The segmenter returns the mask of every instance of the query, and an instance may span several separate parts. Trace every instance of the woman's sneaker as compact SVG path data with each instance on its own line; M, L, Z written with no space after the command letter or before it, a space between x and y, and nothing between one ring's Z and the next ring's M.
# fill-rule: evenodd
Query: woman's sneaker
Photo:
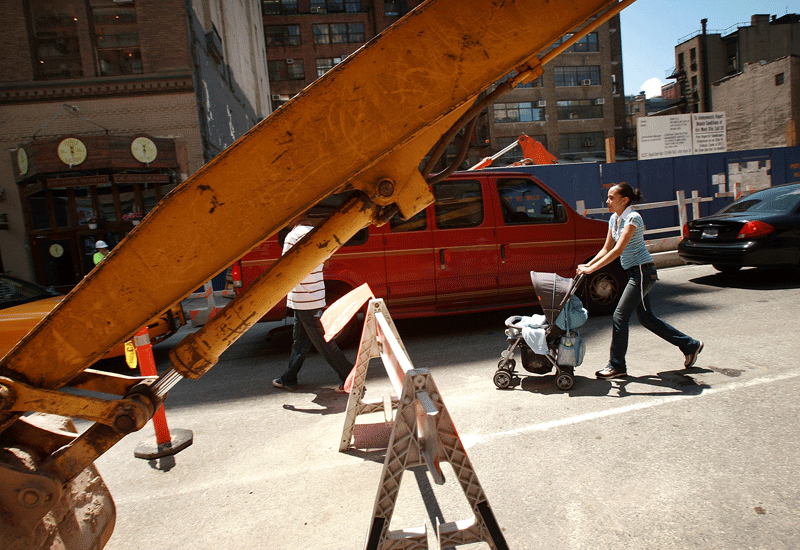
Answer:
M609 379L627 376L627 370L618 370L612 366L608 366L603 369L596 372L596 377L600 379Z

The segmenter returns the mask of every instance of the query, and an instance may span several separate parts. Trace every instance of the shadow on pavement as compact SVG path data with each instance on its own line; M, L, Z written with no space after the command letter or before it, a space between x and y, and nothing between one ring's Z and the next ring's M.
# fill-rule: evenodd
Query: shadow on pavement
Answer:
M717 370L694 368L689 371L666 371L640 376L630 376L609 380L599 379L576 375L574 387L567 392L571 397L602 397L607 396L617 398L631 396L653 396L660 397L680 395L699 395L706 389L711 388L707 384L699 383L690 375L714 372ZM541 376L526 376L521 378L517 386L521 390L544 395L566 393L556 387L555 380L555 373ZM659 390L649 388L661 388Z
M730 273L717 273L693 279L690 281L695 284L724 288L732 288L748 290L780 290L800 288L800 270L788 268L783 269L763 268L745 268L738 272Z

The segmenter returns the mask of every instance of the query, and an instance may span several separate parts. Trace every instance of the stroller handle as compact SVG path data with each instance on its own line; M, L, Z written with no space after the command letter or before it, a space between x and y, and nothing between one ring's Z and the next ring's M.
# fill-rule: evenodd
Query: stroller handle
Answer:
M559 309L563 309L563 308L575 293L577 289L584 279L585 275L581 273L576 276L573 280L571 285L560 304Z

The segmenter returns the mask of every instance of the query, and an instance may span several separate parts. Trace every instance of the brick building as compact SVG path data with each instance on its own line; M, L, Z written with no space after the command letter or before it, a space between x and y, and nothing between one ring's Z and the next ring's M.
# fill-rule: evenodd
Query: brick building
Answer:
M546 66L544 75L534 84L516 89L496 103L481 120L471 141L470 164L497 152L524 133L539 140L554 154L576 159L594 156L605 157L605 138L616 138L617 148L622 148L625 120L619 16L618 15L581 40ZM421 0L264 0L262 4L273 107L277 108L409 11L420 4ZM510 151L507 160L518 160L520 151ZM504 158L495 162L502 166ZM443 69L443 79L449 76Z
M675 79L678 90L677 112L684 113L717 111L713 98L712 84L726 77L743 72L747 64L771 61L789 55L800 56L800 14L789 14L779 17L766 14L752 15L750 25L737 25L734 31L708 31L706 19L701 20L701 30L681 40L675 48L676 67L674 72L669 78Z
M727 142L729 150L742 150L797 145L797 130L800 126L800 56L790 55L769 62L747 63L741 72L712 84L712 93L715 110L726 112Z
M0 156L0 247L0 270L65 291L80 280L93 266L90 260L95 240L103 239L113 246L132 228L139 214L146 214L165 194L271 112L260 4L257 0L243 0L237 3L215 0L5 0L4 5L5 28L0 41L4 53L0 60L0 144L7 153ZM93 217L100 218L97 227L89 223Z

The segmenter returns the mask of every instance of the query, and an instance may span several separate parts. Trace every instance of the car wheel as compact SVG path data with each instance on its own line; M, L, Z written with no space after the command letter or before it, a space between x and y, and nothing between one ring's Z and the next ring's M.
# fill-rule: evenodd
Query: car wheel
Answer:
M718 271L725 274L736 273L741 269L741 266L733 265L724 265L712 264L712 267Z
M586 298L586 306L591 315L606 315L613 312L624 288L624 275L620 267L614 263L604 268L587 276L580 292L580 296Z

